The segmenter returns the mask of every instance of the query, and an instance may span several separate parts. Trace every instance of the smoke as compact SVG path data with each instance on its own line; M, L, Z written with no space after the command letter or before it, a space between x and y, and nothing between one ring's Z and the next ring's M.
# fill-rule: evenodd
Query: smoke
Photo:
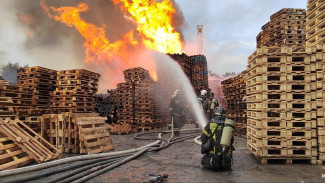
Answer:
M185 21L184 17L183 12L178 4L173 0L172 0L173 6L174 7L176 11L175 15L172 20L173 26L174 28L175 26L176 31L181 33L181 39L184 44L185 42L184 35L182 34L182 30L188 25L185 22Z
M17 82L17 75L18 77L17 70L15 68L8 66L4 66L6 67L2 67L1 72L0 79L1 77L9 83L13 85L15 85Z
M136 67L140 63L145 63L147 69L155 68L154 60L150 58L146 58L146 51L141 51L142 48L128 49L128 56L125 61L120 58L114 58L106 62L86 64L83 62L85 58L85 50L84 46L85 40L78 32L75 28L69 27L48 17L43 11L40 5L40 1L20 0L2 0L0 10L5 17L0 18L4 28L0 33L0 41L6 45L0 46L0 60L1 64L11 61L34 66L36 65L58 70L83 68L98 72L103 76L100 81L101 91L111 88L115 88L115 83L123 81L123 75L122 71L132 66ZM89 6L89 10L80 14L81 18L87 22L97 26L105 28L105 36L112 42L122 39L123 35L133 30L136 33L136 23L122 13L119 8L114 6L113 2L109 0L80 0L76 1L56 0L46 0L46 5L58 8L64 6L70 6L75 7L81 3L85 3ZM173 0L173 3L177 11L176 15L173 19L173 24L178 31L180 31L184 22L184 18L182 12L177 4ZM139 39L136 34L135 39ZM13 38L8 41L8 37ZM122 64L126 62L130 64Z

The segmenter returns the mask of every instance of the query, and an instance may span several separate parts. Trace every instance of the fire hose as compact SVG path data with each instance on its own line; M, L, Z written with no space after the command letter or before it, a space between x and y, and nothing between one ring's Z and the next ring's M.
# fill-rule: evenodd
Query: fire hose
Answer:
M7 182L20 182L38 179L42 177L51 175L77 168L82 167L62 176L57 177L49 182L69 182L73 181L78 182L83 182L114 168L123 164L137 157L146 152L151 151L156 151L167 147L172 144L194 137L194 135L190 135L173 139L173 131L163 131L159 132L150 132L136 135L134 139L147 140L157 140L157 141L141 147L122 151L106 153L87 155L77 156L54 161L32 166L20 168L12 170L6 170L0 172L0 177L4 177L31 172L52 167L64 164L71 162L90 160L76 165L72 165L68 167L60 169L50 172L43 173L36 175L30 175L26 177L12 179ZM159 133L158 138L141 138L140 136L155 133ZM161 133L169 133L172 132L171 137L167 140L161 137ZM187 129L185 130L181 130L181 132L199 132L200 129ZM127 156L127 158L123 159L121 158Z

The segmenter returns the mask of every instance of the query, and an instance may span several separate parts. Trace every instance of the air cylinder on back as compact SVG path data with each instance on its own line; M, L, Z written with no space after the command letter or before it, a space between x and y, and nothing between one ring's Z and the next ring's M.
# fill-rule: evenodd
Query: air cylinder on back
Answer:
M233 136L233 130L235 129L234 124L235 122L233 120L227 119L225 121L225 126L224 126L221 138L220 145L225 146L230 146L231 144L231 140Z

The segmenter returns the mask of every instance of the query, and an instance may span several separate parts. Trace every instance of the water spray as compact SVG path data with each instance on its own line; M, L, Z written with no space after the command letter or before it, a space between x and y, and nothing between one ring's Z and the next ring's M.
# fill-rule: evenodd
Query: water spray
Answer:
M192 105L190 105L190 106L194 114L196 119L199 123L201 128L203 129L207 123L206 119L202 110L202 107L199 105L197 97L191 84L189 80L178 63L165 54L155 52L152 54L156 61L158 67L169 77L172 77L174 82L182 92L187 103Z

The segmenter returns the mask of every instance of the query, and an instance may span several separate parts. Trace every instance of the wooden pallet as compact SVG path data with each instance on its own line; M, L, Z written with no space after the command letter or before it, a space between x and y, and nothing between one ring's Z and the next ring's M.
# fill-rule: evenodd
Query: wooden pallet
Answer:
M79 118L77 123L78 127L80 144L80 151L81 153L92 154L109 151L115 148L110 137L110 134L107 127L105 123L105 118L99 117L89 117L87 118Z
M23 166L32 162L34 160L33 159L29 157L29 155L24 152L20 147L7 137L1 133L0 134L0 170L4 170L8 169L17 168Z
M115 124L109 125L109 128L110 134L114 134L121 135L126 134L124 135L130 134L136 132L138 132L138 127L135 126L127 123L125 122L123 122L119 124Z
M51 160L58 157L60 153L55 147L48 142L22 122L18 120L13 121L9 119L3 120L0 119L0 132L4 134L6 136L16 144L33 159L37 162L39 163Z

